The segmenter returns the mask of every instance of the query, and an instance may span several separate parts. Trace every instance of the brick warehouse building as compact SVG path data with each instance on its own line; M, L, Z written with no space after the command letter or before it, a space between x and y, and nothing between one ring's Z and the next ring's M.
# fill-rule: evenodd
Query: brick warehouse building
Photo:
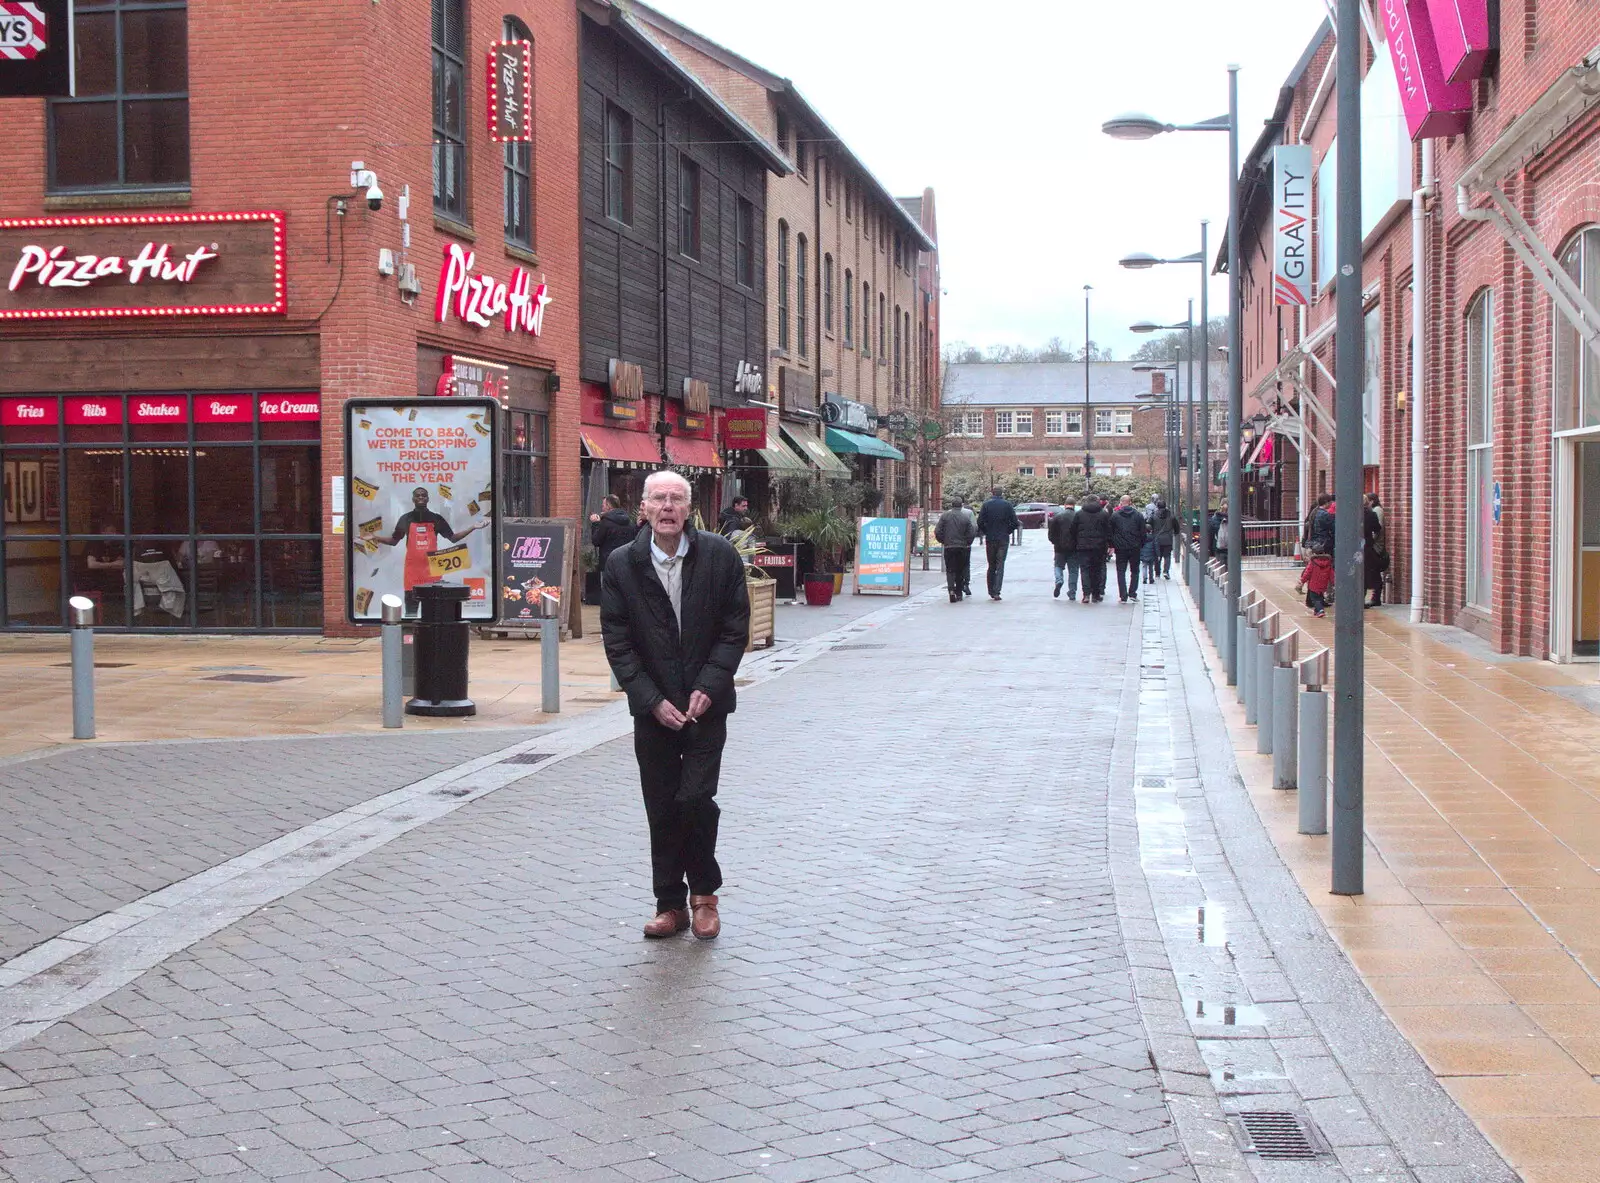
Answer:
M213 257L140 297L177 315L115 316L133 297L102 282L65 290L24 284L0 301L0 439L7 479L0 594L4 628L59 628L69 592L94 594L105 625L147 629L344 631L343 557L334 528L334 480L342 475L341 405L351 396L434 394L448 364L465 386L487 378L507 403L502 500L513 513L578 513L578 14L571 0L449 0L396 4L298 6L287 27L280 8L205 0L108 0L78 7L78 98L0 100L8 133L7 169L0 176L0 219L58 219L46 225L0 222L0 265L9 276L30 244L135 261L147 244L169 243L172 260L215 248ZM452 247L475 276L545 285L550 301L538 330L473 325L434 297ZM506 147L488 136L487 48L506 36L532 42L532 144ZM150 603L126 573L145 551L158 552L182 591ZM351 177L353 161L374 172L385 198L375 212Z
M1165 374L1136 372L1129 362L1090 362L1089 402L1093 415L1087 416L1082 362L1038 363L958 363L947 366L941 391L946 434L944 446L946 471L981 471L986 481L1010 474L1055 479L1083 475L1085 453L1094 455L1095 476L1167 476L1167 412L1160 398L1166 393Z
M898 201L794 84L641 3L629 9L660 45L784 155L791 168L768 177L765 226L766 256L767 400L778 405L771 435L780 444L740 473L741 486L753 496L758 512L765 504L769 476L811 473L831 479L860 478L895 496L885 513L916 503L930 480L934 449L907 436L890 441L885 421L894 410L925 419L936 406L938 261L932 192Z
M1409 138L1385 32L1385 6L1375 9L1363 86L1363 152L1376 174L1364 180L1364 296L1368 363L1364 394L1366 483L1385 503L1395 598L1419 595L1422 618L1470 629L1502 651L1569 661L1600 656L1600 396L1600 362L1593 351L1600 275L1600 182L1596 179L1599 73L1591 58L1600 37L1600 13L1585 5L1504 4L1481 75L1457 89L1458 111L1434 126L1432 193L1412 205L1424 177L1424 149ZM1320 410L1331 410L1334 332L1332 286L1333 37L1325 25L1290 80L1266 142L1310 143L1315 168L1312 300L1303 313L1270 305L1270 225L1260 219L1246 233L1246 388L1292 425L1307 417L1306 486L1311 493L1331 487L1332 430ZM1412 419L1420 407L1423 443L1420 581L1412 573ZM1421 212L1423 325L1421 363L1416 363L1413 310L1413 208ZM1258 153L1242 179L1248 193L1271 156Z

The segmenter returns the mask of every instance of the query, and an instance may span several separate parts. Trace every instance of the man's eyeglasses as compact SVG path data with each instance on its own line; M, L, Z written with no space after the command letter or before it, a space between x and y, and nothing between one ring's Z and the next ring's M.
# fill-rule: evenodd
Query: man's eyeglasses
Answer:
M681 493L652 493L644 499L647 504L654 506L686 506L689 502L689 498Z

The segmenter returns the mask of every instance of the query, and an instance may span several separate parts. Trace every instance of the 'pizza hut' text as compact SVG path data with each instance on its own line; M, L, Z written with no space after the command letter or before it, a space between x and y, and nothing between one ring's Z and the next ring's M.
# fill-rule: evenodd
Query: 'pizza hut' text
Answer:
M191 283L202 264L219 256L216 250L202 246L181 257L173 258L171 243L146 243L137 256L129 259L119 255L69 255L64 244L49 249L33 245L24 246L9 279L8 290L15 292L31 277L38 285L59 288L85 288L96 282L113 277L125 277L129 284L148 282Z

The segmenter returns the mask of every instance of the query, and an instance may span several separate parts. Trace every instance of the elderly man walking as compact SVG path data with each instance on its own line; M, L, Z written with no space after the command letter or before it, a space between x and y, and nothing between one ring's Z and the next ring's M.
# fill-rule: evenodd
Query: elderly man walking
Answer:
M715 853L720 811L715 801L728 717L736 708L735 676L747 644L749 611L744 565L730 543L720 535L690 527L691 491L686 479L671 471L658 471L646 478L642 506L649 527L609 557L602 579L601 627L606 655L634 718L634 742L649 829L656 916L643 927L646 938L670 937L691 928L696 938L709 941L719 935L718 892L723 881Z
M955 498L935 526L935 540L942 544L944 565L950 602L957 602L970 595L970 565L972 545L976 538L978 529L975 517L966 507L964 499Z

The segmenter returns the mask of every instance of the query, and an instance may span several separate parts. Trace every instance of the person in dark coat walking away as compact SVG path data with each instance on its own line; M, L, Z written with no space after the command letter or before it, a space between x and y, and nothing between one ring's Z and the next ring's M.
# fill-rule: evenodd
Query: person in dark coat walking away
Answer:
M977 516L978 531L985 539L988 565L987 576L987 589L991 600L1000 601L1006 559L1012 535L1021 529L1013 504L1003 496L1002 490L997 486L992 489L990 498L984 502Z
M1137 588L1139 584L1139 565L1142 548L1149 531L1149 524L1133 504L1132 497L1124 494L1118 507L1111 515L1111 545L1115 553L1120 602L1125 603L1137 600Z
M1107 554L1111 539L1111 516L1097 497L1088 494L1084 499L1073 519L1067 534L1069 548L1077 553L1083 584L1083 602L1102 602L1105 595Z
M604 510L600 513L591 515L591 541L598 553L598 569L603 572L610 554L616 549L629 543L638 531L638 527L630 515L623 509L620 497L614 494L607 494L603 500Z
M1228 535L1227 524L1227 502L1223 501L1212 513L1208 521L1209 553L1211 557L1220 560L1225 566L1228 560L1227 545Z
M1384 576L1390 566L1390 560L1379 502L1376 495L1368 494L1363 505L1363 573L1365 589L1369 597L1364 606L1369 609L1382 606Z
M729 715L736 709L735 677L747 644L750 609L744 564L725 537L689 526L692 503L689 483L675 472L657 471L646 478L643 502L648 524L629 545L612 553L602 579L601 631L606 655L634 719L634 742L649 829L656 916L643 927L647 938L669 937L691 928L695 937L708 941L719 934L718 894L723 880L715 853L720 812L715 800Z
M1156 508L1151 520L1151 530L1156 548L1156 563L1150 575L1151 583L1156 571L1165 579L1170 579L1171 560L1179 523L1176 515L1166 504L1162 497L1156 497L1154 503Z
M1297 585L1306 589L1306 605L1317 618L1326 617L1328 589L1332 586L1335 574L1332 556L1318 545L1313 545L1310 556Z
M727 538L751 526L753 522L749 514L749 503L748 498L741 496L735 498L721 513L719 523L719 532Z
M1062 510L1050 516L1047 528L1047 536L1054 549L1054 596L1060 597L1065 576L1068 590L1067 598L1070 602L1077 598L1080 572L1080 566L1077 553L1069 544L1070 528L1076 512L1074 499L1068 498Z
M1159 557L1159 553L1154 534L1150 533L1146 537L1140 552L1140 563L1143 582L1147 585L1153 584L1156 578L1156 569Z
M1324 493L1319 495L1315 506L1312 510L1306 527L1305 542L1308 552L1320 547L1323 552L1331 556L1334 552L1335 534L1335 517L1333 511L1334 497L1330 494Z
M950 602L957 602L970 595L970 566L972 545L977 536L978 529L975 517L966 507L963 499L956 498L935 525L935 539L942 544L944 566Z

